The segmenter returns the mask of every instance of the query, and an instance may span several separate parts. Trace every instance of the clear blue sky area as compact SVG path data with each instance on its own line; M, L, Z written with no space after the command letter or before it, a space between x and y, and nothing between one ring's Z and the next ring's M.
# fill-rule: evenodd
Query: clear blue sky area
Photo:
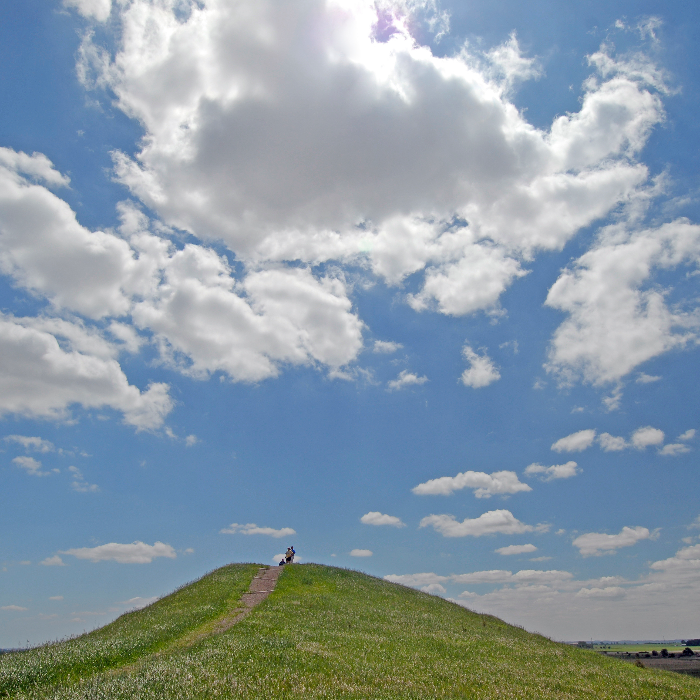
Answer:
M244 0L0 0L0 569L0 649L45 642L99 626L229 561L273 563L293 543L301 560L354 568L442 596L558 639L686 638L700 635L700 501L698 494L700 279L698 9L688 2L441 2L430 0Z

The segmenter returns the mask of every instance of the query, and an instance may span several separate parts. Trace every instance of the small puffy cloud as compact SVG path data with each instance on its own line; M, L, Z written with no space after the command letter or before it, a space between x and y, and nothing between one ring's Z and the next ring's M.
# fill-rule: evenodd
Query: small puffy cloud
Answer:
M140 564L151 563L153 559L159 557L176 558L176 553L172 546L158 541L151 545L138 541L129 544L110 543L91 548L76 548L60 552L77 558L94 562L105 561L113 561L123 564Z
M423 592L434 595L444 594L448 591L441 584L437 583L433 583L428 585L424 586L420 589Z
M552 444L551 449L557 452L577 452L584 451L592 445L597 432L593 429L585 429L569 435L558 440Z
M420 377L415 374L410 372L407 370L402 370L396 379L388 382L388 388L390 391L399 390L408 387L408 386L421 385L428 381L428 377L424 376Z
M66 566L66 565L58 554L53 556L49 557L40 562L40 565L47 566Z
M397 342L387 341L375 340L373 347L373 352L383 354L391 354L402 348L404 346L402 344Z
M369 557L373 556L373 552L368 549L354 549L350 551L350 556L357 557Z
M665 436L663 431L650 426L646 426L638 429L632 434L631 443L637 450L644 450L647 446L662 445Z
M64 7L77 9L79 14L88 19L93 19L99 22L105 22L109 17L111 12L112 0L63 0Z
M547 467L536 463L529 465L525 470L524 474L528 476L537 475L544 481L550 481L556 479L570 478L576 476L580 471L576 462L570 461L564 464Z
M684 434L679 435L677 439L683 441L691 440L695 437L696 431L695 429L690 429L683 433Z
M663 446L659 451L659 455L670 456L677 456L689 452L690 448L686 444L680 443L671 443Z
M602 449L607 452L617 451L621 451L627 448L628 444L623 437L614 436L606 432L598 435L598 442L601 448Z
M57 601L61 601L65 598L62 596L52 596L48 598L50 599L49 600Z
M364 524L379 526L387 525L400 528L405 527L405 523L403 523L399 517L383 514L380 512L369 512L362 516L360 520Z
M220 530L220 533L225 534L261 535L270 536L276 538L281 538L287 536L295 535L297 531L288 527L279 529L275 529L270 527L259 527L253 523L244 524L232 523L229 527Z
M41 471L42 463L34 458L26 456L18 456L13 459L12 462L19 467L25 470L29 475L36 476L48 476L50 472Z
M200 442L199 438L195 435L191 434L187 436L186 435L185 442L186 447L191 447L195 445L199 442Z
M635 381L641 384L653 383L661 380L661 376L654 376L643 373L640 373Z
M92 493L97 492L100 490L97 485L88 483L79 469L70 465L69 470L73 476L73 480L71 486L73 490L82 493Z
M2 438L7 442L13 442L22 445L28 452L29 450L44 453L55 451L55 446L50 441L37 437L32 437L16 435L9 435Z
M535 562L548 561L552 559L552 557L550 556L542 556L538 557L530 558L530 561Z
M502 471L489 474L482 472L467 471L452 477L442 477L428 481L418 485L412 489L413 493L419 495L449 495L455 491L467 488L474 489L474 495L478 498L487 498L498 493L502 495L531 491L531 487L519 481L516 473L511 471Z
M616 550L621 548L635 545L639 541L656 537L654 533L650 532L647 528L638 526L633 528L625 526L618 535L610 535L602 533L588 533L580 536L573 540L572 544L579 549L581 556L599 556L605 554L613 554Z
M700 515L687 527L691 529L694 528L699 528L700 530Z
M468 344L463 347L462 353L469 365L461 376L461 380L464 385L474 388L479 388L484 387L500 379L500 373L486 353L480 355L476 352Z
M29 609L28 608L20 606L14 605L9 605L7 606L0 606L0 610L11 611L26 611Z
M509 510L495 510L486 512L477 518L469 519L459 522L454 516L446 514L440 515L430 515L421 519L419 528L431 526L445 537L461 537L470 536L477 537L496 533L513 535L536 531L546 531L549 526L542 524L535 526L527 525L516 519Z
M537 550L537 546L530 544L526 544L522 545L512 545L499 548L495 550L495 552L505 556L522 554L529 553L533 552Z

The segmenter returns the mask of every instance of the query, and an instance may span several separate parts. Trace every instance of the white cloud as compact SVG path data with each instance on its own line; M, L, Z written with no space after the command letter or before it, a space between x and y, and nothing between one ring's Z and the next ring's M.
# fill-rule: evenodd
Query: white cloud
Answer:
M350 551L350 556L357 557L369 557L373 556L373 552L368 549L354 549Z
M388 388L390 391L399 390L409 386L421 385L428 381L428 377L424 376L420 377L413 373L411 373L407 370L402 370L396 379L388 382Z
M680 619L692 628L700 618L694 604L700 579L700 544L681 549L668 559L651 563L648 572L632 580L617 575L578 581L570 572L518 572L514 574L508 571L480 572L449 576L440 582L447 586L446 580L456 583L485 585L491 589L482 594L467 591L456 597L471 609L495 615L557 639L602 638L653 638L663 635L671 639ZM419 582L415 586L426 585Z
M31 437L16 435L9 435L4 437L4 441L17 443L23 446L27 451L31 450L46 453L54 451L55 447L50 441L37 437Z
M225 534L261 535L271 536L275 538L279 538L296 534L295 530L288 527L279 529L275 529L270 527L259 527L253 523L244 524L232 523L229 527L220 530L220 533Z
M52 596L48 599L51 600L60 601L64 599L64 597L62 596Z
M32 320L0 316L0 414L16 413L33 417L58 419L66 417L71 404L80 404L86 408L112 407L124 414L124 422L141 429L151 429L159 427L174 404L168 393L168 384L153 383L143 392L129 384L117 361L62 348L54 335L32 327Z
M138 257L127 241L111 233L89 231L77 222L75 214L68 205L45 187L30 181L15 170L4 167L0 158L0 270L15 279L16 283L49 299L55 307L71 309L91 318L99 318L109 315L120 316L129 312L131 293L144 292L153 281L152 254ZM154 239L161 249L168 244ZM35 154L34 158L46 158Z
M652 229L628 231L623 225L612 226L602 232L595 247L578 259L572 268L565 270L549 291L546 304L569 315L556 331L551 343L547 370L556 373L562 382L569 383L580 378L595 385L617 382L641 364L671 349L682 347L695 339L698 322L697 313L672 310L666 303L664 289L653 284L653 272L666 270L700 259L700 227L680 220Z
M399 517L383 514L380 512L369 512L362 516L360 520L364 524L379 526L386 525L400 528L405 527L405 523L403 523Z
M618 535L609 535L602 533L588 533L580 536L573 540L572 544L579 549L581 556L599 556L603 554L613 554L617 549L634 545L638 542L645 539L654 538L655 534L650 532L647 528L638 526L633 528L625 526Z
M373 352L376 353L387 354L391 354L402 348L403 344L391 341L387 341L375 340L373 347Z
M553 465L548 467L538 464L532 464L527 467L524 473L529 476L538 474L543 481L550 481L555 479L570 478L575 476L580 473L577 463L573 461L560 465Z
M164 271L165 279L156 296L136 304L133 314L136 325L155 331L164 358L173 366L188 374L201 377L217 371L224 371L235 381L253 382L277 376L280 364L309 365L319 363L335 370L354 359L362 347L362 323L352 311L345 284L341 278L330 276L316 278L308 268L276 268L250 272L239 284L233 278L227 262L213 251L188 244L184 249L173 254Z
M684 434L679 435L677 439L683 441L691 440L695 437L696 431L695 429L690 429L683 433Z
M20 606L14 605L8 605L6 606L0 606L0 610L11 611L26 611L29 609L28 608Z
M636 383L646 384L655 382L661 380L661 376L654 376L650 375L640 372L636 380L635 379Z
M611 587L599 588L582 588L576 593L576 597L589 598L619 599L625 596L625 589L618 586L609 586Z
M671 443L663 446L659 451L659 455L670 456L677 456L689 452L690 448L686 444L680 443Z
M383 578L390 582L412 587L423 587L442 583L449 580L449 577L440 575L433 573L417 573L419 574L391 575L387 575Z
M73 490L81 493L96 492L100 490L97 485L88 483L79 469L73 466L69 466L69 470L73 476L73 480L71 486Z
M337 3L308 0L282 8L272 0L232 4L222 0L193 5L185 18L174 4L136 0L116 5L112 56L87 35L82 45L79 73L85 83L111 87L120 109L141 123L146 133L136 157L115 153L116 176L167 223L197 235L223 240L242 262L295 261L312 264L328 260L367 260L372 270L393 285L417 270L425 272L423 288L408 300L418 309L434 303L442 313L461 314L496 307L500 293L524 272L520 264L539 249L559 249L579 230L626 201L649 175L635 160L654 125L663 119L657 74L600 52L589 58L595 77L585 82L580 111L556 118L550 129L534 129L507 98L512 82L537 75L536 63L521 54L515 35L482 57L466 48L450 56L438 57L407 34L413 20L397 19L390 40L376 39L377 4L355 3L338 12ZM106 0L68 0L87 16L105 20L109 8ZM403 15L426 3L401 3ZM443 15L435 11L431 20L446 27ZM454 226L456 216L470 225Z
M93 19L99 22L104 22L109 18L111 10L112 0L63 0L64 7L74 8L83 16L89 19Z
M460 523L453 515L431 515L423 518L420 522L419 528L430 526L445 537L463 537L468 536L479 537L485 535L498 533L512 535L535 531L545 531L548 527L543 524L536 526L527 525L517 520L508 509L489 511L474 519L466 519Z
M599 435L598 438L598 442L601 448L606 452L615 451L622 451L628 447L626 440L622 437L612 435L606 432Z
M195 435L191 434L187 436L186 435L185 442L186 447L191 447L199 443L200 442L199 438Z
M585 429L562 438L552 444L551 449L557 452L578 452L583 451L592 445L596 435L596 431L592 429Z
M0 147L0 167L8 173L13 173L21 182L23 174L32 182L45 182L48 186L67 187L71 180L57 171L51 162L44 154L36 153L29 155L4 147Z
M512 579L513 575L511 571L503 570L488 570L462 574L454 575L449 578L456 583L465 584L469 583L474 584L499 583L508 582Z
M35 476L48 476L51 472L45 472L41 470L42 464L41 462L31 457L25 456L19 456L11 460L14 464L23 469L30 475Z
M536 59L530 59L523 56L520 49L515 32L513 32L506 43L493 49L487 53L487 58L491 63L496 76L501 81L503 91L508 91L515 82L541 77L541 68Z
M515 555L533 552L537 550L537 546L530 544L526 544L522 545L512 545L499 548L495 550L495 552L505 556L511 555Z
M420 590L423 592L434 595L439 594L444 594L448 592L441 584L437 583L432 583L421 588Z
M478 498L487 498L496 494L511 494L523 491L531 491L531 487L519 481L516 473L511 471L502 471L489 474L482 472L467 471L452 477L440 477L420 484L412 489L413 493L419 495L449 495L455 491L467 488L474 488L474 495Z
M661 445L663 442L665 437L664 432L650 426L637 429L632 435L631 443L637 450L644 450L647 446Z
M137 541L130 544L109 543L91 548L77 548L64 551L60 554L68 554L80 559L88 560L93 562L106 561L113 561L123 564L138 564L151 563L153 559L159 557L176 558L176 553L172 546L159 542L150 545Z
M55 555L50 557L49 557L40 562L41 565L46 566L66 566L59 555Z
M227 260L210 249L190 244L179 251L166 240L148 232L148 219L130 203L121 203L117 208L122 221L120 236L110 232L92 232L81 226L69 206L46 188L23 177L17 168L28 158L35 169L52 167L48 159L8 151L0 162L0 270L13 277L16 283L50 300L54 307L71 310L93 319L131 314L136 327L153 333L163 361L188 374L201 377L223 370L235 381L256 381L278 375L280 365L326 365L333 372L354 359L362 348L362 323L353 311L341 273L316 278L309 268L271 266L245 271L240 280L234 278ZM107 342L103 334L77 320L69 321L47 317L21 320L23 326L58 337L75 352L104 359L113 358L121 351L137 352L145 340L130 325L112 320L107 332L120 343Z
M484 387L500 379L500 374L490 358L485 353L481 355L477 354L469 345L464 345L462 352L470 366L462 373L461 380L464 385L474 388L479 388Z

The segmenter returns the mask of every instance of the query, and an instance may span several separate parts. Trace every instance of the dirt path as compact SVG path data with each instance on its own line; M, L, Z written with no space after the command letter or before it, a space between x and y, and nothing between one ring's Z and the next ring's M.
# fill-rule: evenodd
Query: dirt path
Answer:
M261 567L256 575L251 582L248 591L241 596L241 602L244 607L243 611L239 608L233 612L230 616L225 617L216 624L213 631L214 634L219 634L226 631L249 614L252 609L266 598L274 590L277 581L284 567L282 566L274 566L272 567Z

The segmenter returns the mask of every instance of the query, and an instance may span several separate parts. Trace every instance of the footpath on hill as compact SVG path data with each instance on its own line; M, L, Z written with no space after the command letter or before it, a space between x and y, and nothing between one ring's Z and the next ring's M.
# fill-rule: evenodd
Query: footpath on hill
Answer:
M232 613L227 615L215 625L213 632L217 634L225 632L242 619L249 614L252 609L268 597L275 588L278 579L284 567L282 566L276 566L272 567L261 567L256 575L251 582L248 591L241 596L241 603L245 606L245 610L236 610Z

